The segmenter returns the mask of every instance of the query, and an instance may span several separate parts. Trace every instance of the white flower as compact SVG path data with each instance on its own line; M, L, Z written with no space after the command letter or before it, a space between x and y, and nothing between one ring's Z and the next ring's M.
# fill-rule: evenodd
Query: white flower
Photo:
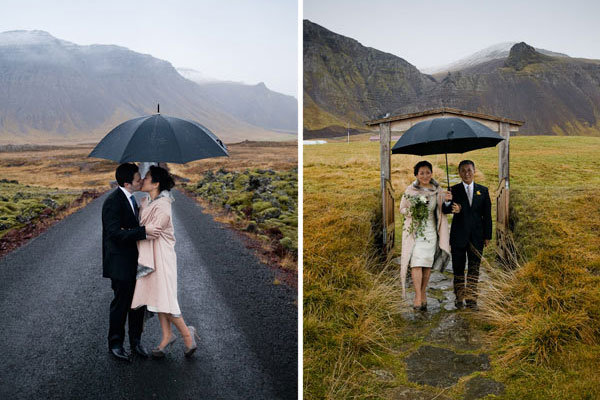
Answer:
M422 194L419 198L419 199L422 203L426 203L427 201L427 197L423 195Z

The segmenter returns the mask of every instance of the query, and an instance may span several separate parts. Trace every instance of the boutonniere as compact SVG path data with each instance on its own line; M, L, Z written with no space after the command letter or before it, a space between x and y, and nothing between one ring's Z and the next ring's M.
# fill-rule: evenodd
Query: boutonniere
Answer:
M477 195L481 195L481 191L480 193L479 189L476 193Z

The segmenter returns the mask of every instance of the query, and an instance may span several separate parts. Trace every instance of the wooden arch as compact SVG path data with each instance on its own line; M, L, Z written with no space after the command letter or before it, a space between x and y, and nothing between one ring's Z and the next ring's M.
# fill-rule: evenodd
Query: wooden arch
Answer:
M383 215L383 245L388 253L394 246L394 204L393 189L391 183L391 142L392 133L401 134L417 123L431 119L443 117L456 117L472 119L479 122L498 133L506 139L498 145L498 155L499 159L498 178L499 185L497 192L496 238L501 257L505 257L508 251L504 237L508 233L510 176L509 171L509 140L511 133L517 133L524 122L501 117L450 108L438 108L420 112L386 117L365 122L367 126L378 127L380 140L381 178L382 207Z

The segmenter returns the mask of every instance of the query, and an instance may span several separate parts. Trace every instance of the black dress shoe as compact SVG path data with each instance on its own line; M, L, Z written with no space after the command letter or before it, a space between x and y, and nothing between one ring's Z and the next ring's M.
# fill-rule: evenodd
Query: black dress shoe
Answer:
M118 347L114 347L109 350L112 355L116 358L124 361L131 362L131 359L128 353L126 353L122 346Z
M463 309L464 307L463 301L461 299L460 301L456 300L455 303L456 310L457 309Z
M466 307L472 310L477 311L479 310L478 306L476 301L467 301L466 303Z
M134 352L139 355L145 358L149 358L149 354L147 350L141 343L136 343L138 344L131 345L132 352Z

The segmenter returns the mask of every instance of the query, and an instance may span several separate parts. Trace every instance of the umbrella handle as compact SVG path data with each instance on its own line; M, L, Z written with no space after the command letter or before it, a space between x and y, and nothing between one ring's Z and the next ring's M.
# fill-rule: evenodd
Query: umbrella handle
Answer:
M445 153L446 160L446 164L447 180L448 190L450 190L449 179L448 166L448 162L447 153Z

